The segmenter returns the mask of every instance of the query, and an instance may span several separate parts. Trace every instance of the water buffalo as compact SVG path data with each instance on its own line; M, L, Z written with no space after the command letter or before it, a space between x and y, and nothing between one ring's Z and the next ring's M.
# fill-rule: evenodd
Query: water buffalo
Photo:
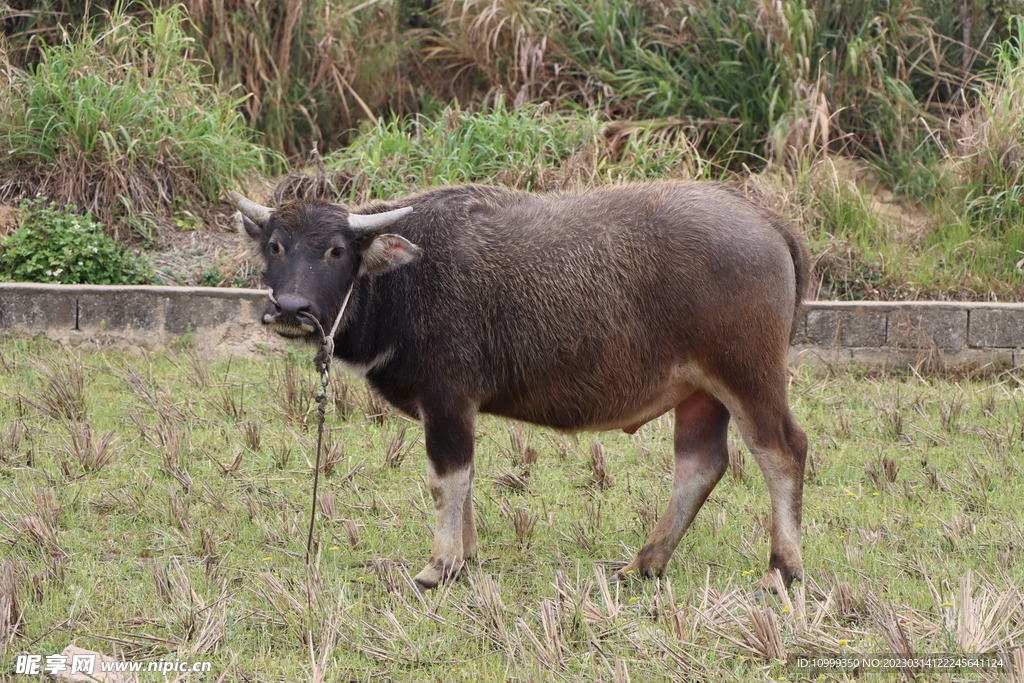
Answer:
M658 182L538 195L496 187L469 185L430 190L396 202L377 202L350 213L344 206L320 201L294 201L272 210L232 193L240 227L254 240L267 265L264 279L272 294L261 321L284 336L318 341L318 325L329 331L348 293L351 297L335 336L335 356L360 372L393 405L424 423L429 487L437 513L431 558L414 580L425 590L456 574L478 548L471 498L475 415L481 411L567 431L622 429L628 432L674 408L674 481L667 507L638 556L615 577L662 575L685 530L728 467L727 426L731 416L766 478L772 505L770 570L778 570L786 584L802 576L800 533L806 436L793 419L787 401L786 359L790 336L807 278L806 249L781 219L724 185L702 182Z

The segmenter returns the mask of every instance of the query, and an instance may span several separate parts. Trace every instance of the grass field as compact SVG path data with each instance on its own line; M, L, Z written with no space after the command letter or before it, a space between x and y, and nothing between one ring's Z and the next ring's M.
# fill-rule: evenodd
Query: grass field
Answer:
M785 659L807 652L913 654L1003 652L1024 668L1024 509L1019 504L1024 488L1024 378L1012 373L971 377L874 376L854 371L824 375L802 366L792 373L791 403L811 442L804 511L806 582L781 595L755 591L766 566L769 505L762 475L733 434L730 470L705 506L662 580L609 584L604 577L638 550L670 491L670 417L655 420L636 433L569 436L482 416L477 427L476 513L483 549L458 582L420 597L409 585L429 552L433 516L425 483L421 426L392 413L356 379L336 377L328 413L328 454L323 467L314 566L304 564L315 441L315 376L306 350L248 358L205 358L183 340L177 348L135 356L113 351L67 351L46 342L2 338L0 350L0 646L5 649L0 679L33 680L12 674L16 653L53 654L72 644L126 659L212 661L214 681L451 681L906 680L899 674L800 670ZM1005 672L923 671L918 681L1006 680Z

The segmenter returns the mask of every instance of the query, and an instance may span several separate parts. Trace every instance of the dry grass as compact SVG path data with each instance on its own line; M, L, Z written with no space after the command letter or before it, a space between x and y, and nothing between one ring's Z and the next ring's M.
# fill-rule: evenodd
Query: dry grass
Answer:
M23 605L19 596L19 582L16 572L20 570L24 572L24 567L13 563L5 562L0 565L0 650L5 650L11 646L17 636L23 634L24 624Z
M390 467L396 468L400 466L408 454L415 443L406 443L406 438L407 426L401 423L397 428L394 433L389 436L385 444L384 455L384 463Z
M59 364L51 368L42 368L46 379L46 387L37 394L38 402L33 404L45 411L51 418L72 421L83 421L86 416L86 406L84 398L84 375L80 364L70 359L66 364Z
M108 431L101 436L95 437L91 424L80 422L69 422L65 424L68 434L67 438L61 437L64 443L63 453L58 456L61 470L66 477L71 477L86 473L96 472L107 466L118 450L118 438L114 430Z
M468 91L473 78L483 78L490 88L500 93L505 101L516 107L526 103L554 97L565 97L566 76L559 74L552 57L560 51L549 36L551 10L541 5L503 0L443 0L438 9L439 28L436 34L429 37L423 51L428 64L436 63L435 68L448 75L450 83L443 94L449 97L463 95Z
M279 206L289 200L302 199L332 201L347 194L352 184L352 178L345 173L328 172L316 146L310 151L305 167L291 170L277 180L269 199L271 206Z
M591 480L592 485L599 489L605 489L611 487L613 483L609 473L608 475L607 460L603 445L595 441L590 443L590 467L592 475Z

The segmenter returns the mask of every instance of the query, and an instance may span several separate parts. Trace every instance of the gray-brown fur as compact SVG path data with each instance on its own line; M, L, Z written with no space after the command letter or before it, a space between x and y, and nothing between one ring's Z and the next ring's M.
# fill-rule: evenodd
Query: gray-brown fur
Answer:
M472 465L472 414L487 412L565 430L630 429L677 407L677 478L670 507L640 555L624 573L660 574L683 531L724 470L724 421L732 416L768 478L776 515L783 520L773 531L772 565L788 580L800 576L799 513L806 440L786 406L785 360L791 331L807 280L807 257L801 242L776 216L720 184L667 182L606 187L586 192L536 195L477 185L445 188L354 211L369 214L409 206L414 211L388 228L420 248L399 267L358 278L336 344L336 356L366 369L367 379L398 407L424 420L434 489L457 497L439 496L435 555L417 579L426 587L457 571L465 555L454 535L476 538L467 526L468 483L451 479ZM249 232L264 249L274 233L290 244L291 262L268 255L267 279L277 295L305 298L308 311L294 315L268 306L270 323L295 327L296 315L314 315L327 330L363 254L389 255L371 235L356 236L347 228L342 207L304 202L282 206L263 230ZM335 241L349 250L334 266L316 260Z

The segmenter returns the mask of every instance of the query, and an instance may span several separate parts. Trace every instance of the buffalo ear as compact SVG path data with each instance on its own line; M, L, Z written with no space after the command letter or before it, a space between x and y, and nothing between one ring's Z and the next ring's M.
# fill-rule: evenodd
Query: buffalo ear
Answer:
M362 251L362 262L359 274L370 274L375 275L385 273L418 260L422 254L422 249L405 238L395 234L383 234L374 238Z
M245 216L241 212L237 212L233 215L233 219L236 229L240 234L245 235L258 242L262 243L267 240L267 236L263 229L257 224Z

